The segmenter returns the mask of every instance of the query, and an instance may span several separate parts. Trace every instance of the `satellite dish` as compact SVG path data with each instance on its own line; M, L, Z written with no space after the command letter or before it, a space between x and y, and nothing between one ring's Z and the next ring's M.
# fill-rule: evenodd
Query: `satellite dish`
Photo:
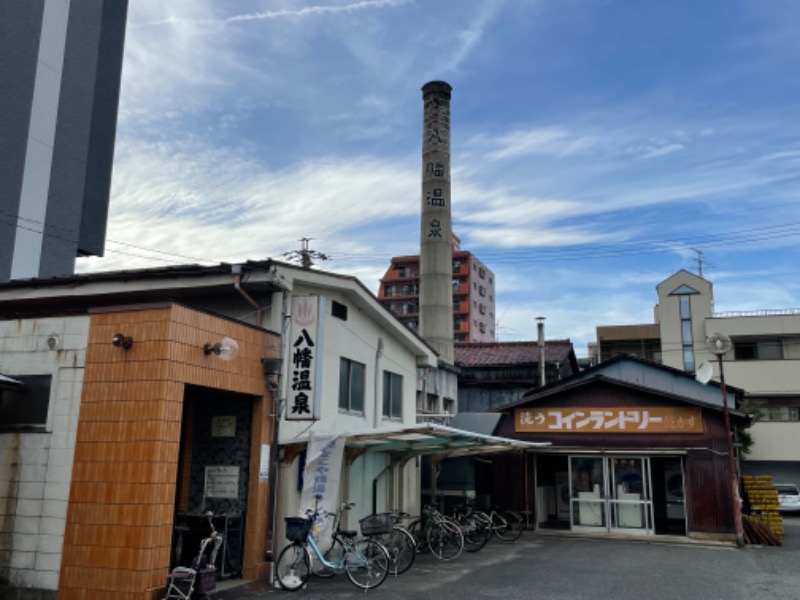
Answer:
M707 349L713 354L718 356L722 356L728 352L732 347L731 339L727 335L720 333L714 333L706 338Z
M708 362L704 361L704 362L700 364L696 372L695 379L700 383L704 385L708 383L713 375L713 366Z

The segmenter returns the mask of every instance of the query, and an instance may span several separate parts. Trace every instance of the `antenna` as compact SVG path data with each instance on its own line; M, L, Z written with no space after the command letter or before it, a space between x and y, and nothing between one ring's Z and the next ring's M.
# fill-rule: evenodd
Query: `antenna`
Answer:
M703 260L703 250L696 248L690 248L697 254L696 258L691 259L689 260L697 265L698 276L703 277L703 268L704 266L712 268L716 266Z
M713 367L710 362L704 361L699 366L696 372L695 379L700 383L704 385L708 383L713 375Z

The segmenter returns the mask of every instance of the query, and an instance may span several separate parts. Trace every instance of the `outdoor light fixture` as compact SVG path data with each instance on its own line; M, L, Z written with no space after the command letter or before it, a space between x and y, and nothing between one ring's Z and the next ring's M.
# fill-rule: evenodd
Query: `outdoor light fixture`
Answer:
M727 442L727 451L729 463L729 472L733 497L734 509L734 520L737 546L744 547L744 537L741 504L735 461L731 426L728 405L728 401L723 364L723 356L734 347L729 336L719 333L714 333L706 339L707 350L716 356L718 360L724 417Z
M122 333L118 333L113 336L112 340L112 344L114 347L121 348L128 350L133 344L133 338Z
M238 343L233 338L225 337L215 344L206 343L203 347L203 351L206 356L213 354L225 361L229 361L237 356L239 349Z
M278 358L261 358L263 373L268 384L273 387L278 384L278 379L282 370L282 359Z

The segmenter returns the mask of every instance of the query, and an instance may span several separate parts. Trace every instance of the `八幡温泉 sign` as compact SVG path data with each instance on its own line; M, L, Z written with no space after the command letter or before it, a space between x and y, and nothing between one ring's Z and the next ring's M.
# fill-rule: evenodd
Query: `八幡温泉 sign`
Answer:
M515 428L516 432L549 433L558 432L569 433L703 433L702 413L700 407L568 407L566 408L517 408L515 415Z
M316 295L294 296L292 303L292 308L289 355L291 362L289 388L287 396L286 420L319 420L321 398L320 389L322 378L323 353L324 297Z

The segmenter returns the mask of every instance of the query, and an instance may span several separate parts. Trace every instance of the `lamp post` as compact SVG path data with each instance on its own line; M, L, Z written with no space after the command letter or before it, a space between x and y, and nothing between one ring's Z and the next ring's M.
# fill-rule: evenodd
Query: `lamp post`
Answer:
M725 380L724 376L723 357L731 347L731 340L723 334L715 334L708 338L708 346L710 351L717 356L719 367L726 435L731 488L733 501L736 541L738 547L744 547L744 538L741 508L741 501L735 464L734 451Z

